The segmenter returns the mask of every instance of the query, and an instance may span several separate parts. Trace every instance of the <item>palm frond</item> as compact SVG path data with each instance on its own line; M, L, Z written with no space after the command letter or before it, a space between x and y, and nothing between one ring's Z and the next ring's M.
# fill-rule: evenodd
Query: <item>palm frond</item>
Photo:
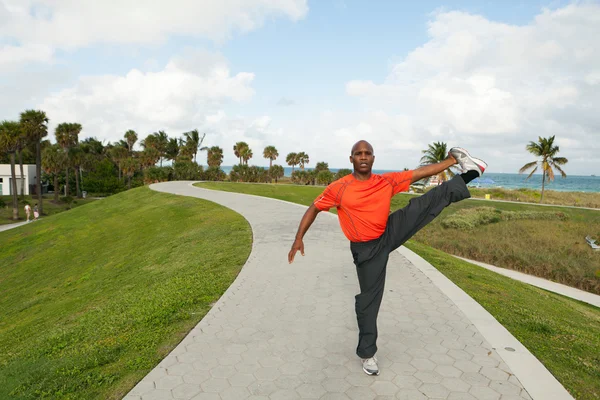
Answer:
M553 163L556 165L566 165L564 164L568 163L568 159L563 157L555 157L557 158L553 158Z
M524 165L524 166L520 168L519 173L523 173L527 170L537 165L537 161L535 161Z
M528 179L537 171L538 167L536 166L531 173L527 176L526 180Z

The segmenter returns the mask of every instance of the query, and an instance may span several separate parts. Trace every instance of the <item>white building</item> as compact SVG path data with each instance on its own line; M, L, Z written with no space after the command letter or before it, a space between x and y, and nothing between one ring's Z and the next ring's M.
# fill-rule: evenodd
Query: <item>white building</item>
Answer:
M11 164L0 164L0 195L11 195L12 180L11 171ZM36 181L36 165L24 164L23 169L24 177L25 181L24 194L29 195L31 186L35 185ZM15 164L15 171L17 186L17 193L21 194L21 181L22 179L20 171L20 164Z

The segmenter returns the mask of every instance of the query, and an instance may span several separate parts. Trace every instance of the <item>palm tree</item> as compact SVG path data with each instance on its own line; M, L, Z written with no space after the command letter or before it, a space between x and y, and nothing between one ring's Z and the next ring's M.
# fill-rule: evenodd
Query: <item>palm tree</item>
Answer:
M11 191L13 206L13 220L18 220L19 217L18 212L18 197L16 177L15 166L15 153L19 147L19 143L21 132L21 128L19 122L13 121L5 121L0 124L0 152L5 152L10 154L11 168Z
M263 157L269 159L270 163L269 168L273 167L272 166L272 162L279 156L277 149L273 146L269 146L265 147L263 153Z
M27 146L27 138L23 130L20 125L20 131L17 151L18 155L18 159L20 167L21 185L21 200L24 200L25 196L24 192L25 190L25 183L23 165L23 151Z
M43 203L41 183L42 169L41 142L43 138L47 136L48 132L47 123L48 125L49 120L44 112L39 110L26 110L20 114L20 120L21 126L25 135L29 141L36 144L36 192L38 199L39 214L43 215Z
M248 165L248 161L253 157L253 153L251 149L248 147L247 147L243 149L241 153L241 156L243 160L245 165Z
M304 170L304 166L309 163L309 156L304 152L301 152L297 153L298 160L297 158L297 160L300 165L301 170Z
M140 165L142 169L148 167L155 166L158 161L160 157L160 152L156 149L152 147L148 147L140 153Z
M433 144L429 144L427 149L422 151L423 155L424 154L420 160L421 166L439 163L446 159L448 157L448 153L447 144L443 142L434 142ZM440 184L445 181L454 176L455 172L451 169L452 167L436 175Z
M541 160L528 163L523 166L519 171L520 174L531 168L534 168L526 179L529 179L537 170L540 165L542 169L542 188L540 202L542 202L544 193L546 176L550 181L554 180L554 167L560 172L562 177L566 178L566 173L559 167L568 163L568 159L561 157L555 157L559 150L559 146L554 145L555 135L547 138L538 137L538 143L531 141L527 144L526 149L527 150L534 155L542 158Z
M174 162L177 158L180 152L180 149L177 138L170 138L166 148L165 157L166 159L171 161Z
M124 137L126 140L130 155L131 153L132 155L133 147L138 139L138 137L137 133L133 130L129 130L125 132Z
M292 172L293 174L295 165L298 165L298 153L297 153L291 152L293 153L288 153L288 155L286 157L286 161L288 165L292 167Z
M66 165L66 159L65 154L58 144L46 147L42 153L42 159L45 172L50 175L53 175L54 197L54 202L58 203L59 194L58 185L58 177L60 173Z
M284 169L281 165L277 165L277 164L270 167L269 172L270 177L274 178L275 179L275 183L277 183L280 178L284 176Z
M233 150L236 157L239 158L239 165L243 165L243 158L242 154L244 154L249 147L247 143L242 141L243 142L238 142L233 146Z
M115 146L109 150L109 155L112 161L117 165L118 169L118 179L121 180L122 174L121 176L122 168L122 163L128 156L128 152L127 148L120 146Z
M158 131L158 133L155 133L157 145L157 150L159 151L160 155L160 165L162 168L162 161L164 156L165 158L169 140L168 135L163 131Z
M212 166L220 167L223 161L223 149L217 146L213 146L208 149L207 154L207 163L209 167L214 167Z
M83 150L79 146L69 149L69 158L71 161L71 166L74 168L76 180L76 196L81 199L80 181L81 171L81 167L85 160Z
M62 147L65 152L67 156L67 164L68 164L69 155L68 151L71 147L75 146L78 142L78 136L82 129L81 124L77 123L61 123L56 127L55 131L55 135L57 143ZM67 165L66 170L65 196L69 197L69 168Z
M122 166L124 174L128 177L128 189L131 189L131 179L138 167L138 161L131 157L129 157L124 160L123 159L123 164Z
M199 130L195 129L184 133L185 143L189 148L190 153L194 155L193 160L195 163L197 158L197 153L200 149L200 151L207 150L207 147L202 147L203 141L206 135L204 132L201 138L198 131Z

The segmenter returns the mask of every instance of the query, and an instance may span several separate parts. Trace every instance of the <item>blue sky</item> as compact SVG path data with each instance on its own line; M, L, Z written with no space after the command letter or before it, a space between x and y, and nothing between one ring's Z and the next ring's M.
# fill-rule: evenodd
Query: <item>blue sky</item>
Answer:
M492 172L514 172L532 158L524 150L526 142L555 134L563 155L571 160L565 169L572 174L600 173L600 161L596 160L600 123L593 106L599 99L600 69L599 44L591 38L600 36L599 1L384 1L300 0L198 1L178 0L145 7L132 0L119 5L120 14L114 14L115 3L21 0L0 0L0 61L0 87L7 95L0 99L0 119L14 119L24 108L46 109L53 125L68 120L83 123L82 137L93 136L106 141L117 141L127 129L135 129L142 138L156 130L164 130L173 137L195 127L207 133L205 144L224 147L226 166L236 162L230 147L240 139L249 142L255 154L251 164L269 165L261 156L263 146L274 144L279 150L282 165L288 151L307 151L312 162L325 161L333 167L346 167L350 144L364 138L374 142L378 168L393 169L418 166L421 150L434 140L465 147L489 161ZM43 20L32 17L32 10L46 10Z

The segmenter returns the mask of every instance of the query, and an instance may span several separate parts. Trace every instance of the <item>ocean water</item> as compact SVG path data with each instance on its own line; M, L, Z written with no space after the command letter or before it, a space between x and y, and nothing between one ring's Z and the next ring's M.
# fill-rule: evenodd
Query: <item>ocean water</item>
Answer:
M493 173L485 173L483 176L486 182L493 181L492 183L481 184L481 187L500 187L508 189L514 189L525 188L541 190L542 182L542 176L538 174L533 175L530 179L526 180L527 174ZM547 190L585 192L600 192L600 176L584 176L568 175L565 179L559 176L555 177L555 180L550 182L546 181L545 188ZM284 167L284 175L289 178L292 173L292 167ZM221 166L221 168L227 175L231 170L232 166ZM373 172L379 174L393 171L381 170L373 170ZM330 170L335 173L338 169L331 168ZM305 169L310 171L310 168Z

